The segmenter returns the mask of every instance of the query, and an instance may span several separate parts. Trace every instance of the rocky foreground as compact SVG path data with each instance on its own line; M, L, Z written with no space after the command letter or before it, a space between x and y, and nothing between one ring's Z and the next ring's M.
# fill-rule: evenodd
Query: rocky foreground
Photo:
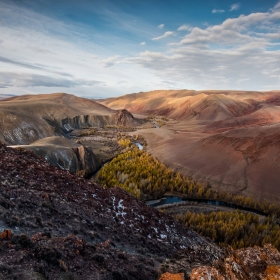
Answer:
M119 188L105 189L51 165L31 152L21 149L11 149L0 143L0 279L53 279L92 279L96 280L125 279L190 279L194 280L213 279L280 279L280 253L270 245L266 245L262 248L257 247L238 250L222 249L178 223L168 216L138 201Z
M117 188L107 189L93 184L68 172L52 166L43 159L36 156L31 152L21 149L12 149L0 144L0 224L0 279L133 279L158 279L163 272L168 271L175 273L185 271L188 275L195 266L210 265L224 254L217 246L176 222L170 217L138 201L122 190Z
M229 250L226 257L217 261L211 266L205 266L193 269L190 280L200 280L204 279L223 280L231 279L258 280L273 280L280 279L280 252L270 245L266 245L262 248L256 246L253 248L248 248L232 251L234 250Z

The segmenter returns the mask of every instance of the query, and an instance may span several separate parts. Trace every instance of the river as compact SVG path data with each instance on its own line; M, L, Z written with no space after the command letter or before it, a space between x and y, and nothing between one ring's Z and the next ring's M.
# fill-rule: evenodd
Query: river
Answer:
M194 203L194 202L198 204L211 205L227 207L231 208L245 211L264 216L268 216L266 214L260 211L234 204L216 200L196 199L183 199L177 196L168 196L161 198L162 199L146 201L146 204L153 207L164 206L162 205L172 204L176 203L183 202L187 204L190 203Z
M151 122L152 126L153 124L155 128L159 128L159 127L155 122Z
M143 145L137 142L133 142L133 144L137 145L137 146L139 150L143 150Z

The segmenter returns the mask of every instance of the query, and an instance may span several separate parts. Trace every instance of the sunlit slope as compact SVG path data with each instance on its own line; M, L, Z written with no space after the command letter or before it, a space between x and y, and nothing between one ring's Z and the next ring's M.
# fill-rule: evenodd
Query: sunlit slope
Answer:
M73 95L61 93L51 94L29 95L14 97L0 101L0 140L8 144L29 144L39 139L56 135L63 135L73 128L77 128L91 126L103 126L109 124L121 124L133 125L134 121L133 117L130 113L123 111L118 112L96 102L88 99L77 97Z
M223 91L214 91L208 90L204 91L184 90L156 90L158 91L143 92L125 95L120 97L112 98L100 101L100 103L114 109L118 109L125 108L134 113L150 115L161 115L178 120L187 120L191 119L201 121L219 121L232 118L244 116L252 113L258 110L263 103L276 105L280 104L279 92L275 91L269 92Z
M114 111L92 100L75 96L70 94L60 93L56 93L52 94L27 95L14 97L4 100L0 102L0 106L1 110L12 110L29 112L33 114L48 116L54 118L61 119L67 117L73 117L77 115L96 114L104 115L107 114L112 114Z
M271 200L280 201L279 179L280 169L280 91L261 92L243 91L181 91L157 91L128 95L114 99L105 100L101 103L113 108L116 108L122 104L126 104L126 108L139 114L148 115L163 115L169 119L165 125L158 129L147 129L135 132L144 136L148 144L147 149L161 161L186 175L191 175L196 179L202 182L209 182L215 188L222 189L234 193L240 193L258 198L266 197Z

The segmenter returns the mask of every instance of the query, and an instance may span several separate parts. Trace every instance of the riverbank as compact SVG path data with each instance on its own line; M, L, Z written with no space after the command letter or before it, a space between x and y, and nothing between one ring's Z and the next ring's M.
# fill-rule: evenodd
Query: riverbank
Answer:
M263 216L268 216L266 213L253 209L245 207L235 204L225 202L217 200L197 199L187 198L183 195L179 196L171 196L172 193L167 193L163 198L156 200L147 201L146 204L153 207L158 209L159 210L165 210L171 208L180 207L189 208L190 210L190 206L194 206L198 209L204 208L208 206L214 206L211 208L216 210L214 211L222 211L225 209L239 210ZM184 210L178 211L182 213L183 211L187 212L188 210L189 209L182 211ZM222 206L221 210L218 209ZM199 207L202 205L204 207Z

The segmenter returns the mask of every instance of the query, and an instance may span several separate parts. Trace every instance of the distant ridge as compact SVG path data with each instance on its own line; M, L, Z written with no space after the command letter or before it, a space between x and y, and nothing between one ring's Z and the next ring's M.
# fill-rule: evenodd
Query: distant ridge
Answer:
M0 140L8 145L29 144L40 139L56 135L65 136L70 128L81 128L91 126L101 127L105 125L128 125L132 126L137 125L137 121L126 111L118 111L107 107L92 100L85 98L81 98L74 95L63 93L54 93L52 94L24 95L20 96L14 96L0 101L0 117L2 121L0 128Z
M8 98L15 96L16 95L10 94L0 94L0 100Z
M155 90L155 91L135 93L113 98L97 101L102 104L107 106L112 109L120 109L124 108L133 113L152 115L160 115L179 120L193 118L201 120L214 121L219 121L233 117L239 117L253 112L259 108L255 106L269 101L276 95L280 96L280 91L270 91L266 92L248 91L214 90L194 91L196 90ZM256 104L251 104L253 99Z

